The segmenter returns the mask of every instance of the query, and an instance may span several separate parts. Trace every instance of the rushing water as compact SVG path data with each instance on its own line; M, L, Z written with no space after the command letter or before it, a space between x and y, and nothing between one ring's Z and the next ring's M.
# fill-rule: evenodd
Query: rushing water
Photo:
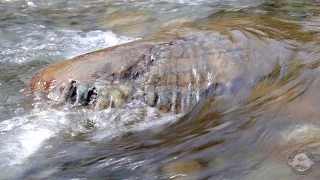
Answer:
M211 0L169 0L153 1L115 0L111 1L55 0L0 0L0 167L0 179L185 179L258 179L298 179L297 175L291 172L287 164L287 155L299 147L306 147L315 156L316 164L310 174L306 175L304 179L320 179L320 94L319 90L320 36L320 2L316 0L299 1L295 0L229 0L225 1ZM164 29L176 28L185 24L207 30L223 32L228 30L247 32L248 36L262 39L271 45L277 45L280 62L270 74L260 79L254 87L237 94L241 98L234 97L223 99L216 98L213 102L201 104L185 115L161 114L156 109L134 102L125 109L107 109L100 112L81 108L73 108L69 105L57 107L41 103L30 105L30 101L20 94L36 70L49 64L73 57L80 54L131 41L159 32Z

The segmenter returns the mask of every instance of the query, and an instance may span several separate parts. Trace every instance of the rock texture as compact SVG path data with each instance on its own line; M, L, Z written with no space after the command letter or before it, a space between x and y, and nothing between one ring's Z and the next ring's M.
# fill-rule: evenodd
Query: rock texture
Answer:
M37 72L24 92L26 94L41 92L45 94L51 99L59 101L92 106L98 110L110 107L120 107L135 99L140 99L150 106L155 106L164 111L172 111L176 113L189 111L202 97L229 94L245 88L250 88L263 76L271 72L275 64L279 59L276 45L264 40L259 39L251 34L246 34L240 31L231 31L226 34L210 31L206 31L187 28L177 30L173 30L151 37L133 42L104 49L78 56L74 58L51 65L42 69Z

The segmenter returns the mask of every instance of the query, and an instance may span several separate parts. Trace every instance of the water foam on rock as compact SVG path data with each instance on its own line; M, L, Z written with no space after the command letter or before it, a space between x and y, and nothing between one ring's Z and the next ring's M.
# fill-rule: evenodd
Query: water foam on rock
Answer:
M98 30L86 32L78 30L60 30L48 28L42 25L28 24L23 25L14 25L0 29L0 36L2 37L0 40L0 62L5 63L17 63L21 64L33 61L38 61L51 63L70 58L74 56L112 46L135 40L137 39L124 36L119 36L110 31L102 31Z

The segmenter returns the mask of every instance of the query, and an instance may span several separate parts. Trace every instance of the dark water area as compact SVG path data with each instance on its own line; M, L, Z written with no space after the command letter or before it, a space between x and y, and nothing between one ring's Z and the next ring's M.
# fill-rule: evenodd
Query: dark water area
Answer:
M229 0L225 1L209 0L172 0L150 1L138 0L88 1L0 0L0 179L177 179L260 180L320 179L320 90L320 1L314 0L301 1L295 0ZM58 107L52 106L51 101L31 101L25 97L21 93L37 70L48 65L88 52L152 36L160 36L161 32L173 30L181 31L186 27L204 31L217 32L236 44L241 40L245 39L262 54L253 61L261 66L254 70L261 76L253 77L243 77L255 80L253 85L243 84L241 80L230 84L234 89L234 93L218 97L208 97L201 99L191 111L184 114L165 113L160 115L156 108L132 105L129 109L113 108L97 111L84 108L75 108L68 104ZM289 154L300 147L305 148L314 155L315 163L311 172L302 177L292 172L287 163ZM271 52L258 46L262 42L276 51ZM264 71L261 67L271 67L271 71ZM214 70L212 77L218 76ZM272 62L265 60L275 58Z

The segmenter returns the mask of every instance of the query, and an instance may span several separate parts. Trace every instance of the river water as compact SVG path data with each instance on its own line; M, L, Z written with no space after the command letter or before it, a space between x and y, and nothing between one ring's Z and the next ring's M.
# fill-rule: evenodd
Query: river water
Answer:
M132 0L95 1L71 0L0 0L0 167L0 179L199 179L251 179L255 180L272 179L300 179L288 166L288 154L300 147L306 148L315 156L316 166L302 179L320 179L320 94L319 90L320 36L320 2L316 0L299 1L295 0L228 0L224 1L212 0L162 0L158 1ZM279 57L289 57L274 68L273 72L263 78L231 107L224 101L195 109L184 115L165 114L159 117L155 109L146 107L148 115L144 120L137 123L128 122L128 117L139 116L140 111L133 106L131 110L109 109L97 112L79 108L75 109L67 105L56 108L42 104L31 104L21 93L37 69L53 63L95 50L139 39L166 29L175 28L186 24L203 29L222 32L230 29L250 33L256 37L280 44L279 48Z

